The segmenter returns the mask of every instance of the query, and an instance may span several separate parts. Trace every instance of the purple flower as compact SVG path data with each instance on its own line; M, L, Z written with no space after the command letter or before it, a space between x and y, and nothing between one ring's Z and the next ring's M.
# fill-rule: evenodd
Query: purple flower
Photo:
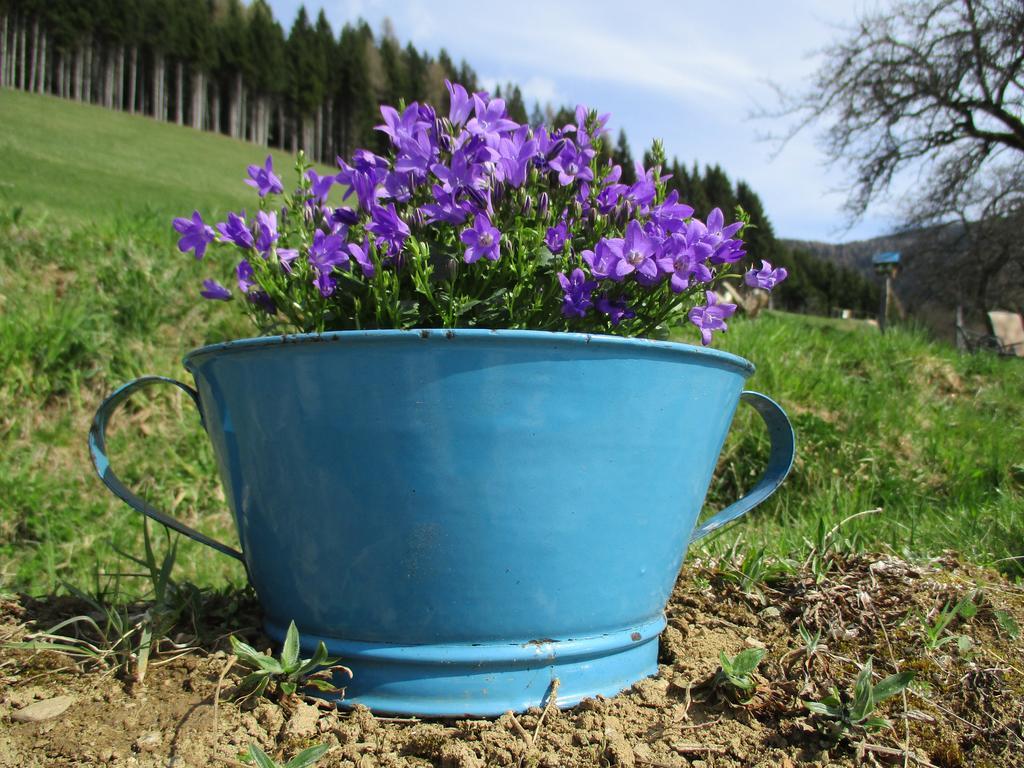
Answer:
M201 293L201 296L208 299L226 301L231 299L231 295L230 290L225 287L215 280L209 279L203 280L204 289Z
M560 185L566 186L577 180L582 181L593 181L594 177L590 165L590 160L594 154L594 150L577 148L573 141L567 141L559 155L549 163L550 167L557 172Z
M591 274L598 279L604 279L613 278L615 264L619 257L619 253L610 246L607 238L601 238L596 247L596 251L584 250L581 254L584 261L590 268Z
M253 288L258 286L254 279L254 272L250 262L244 258L237 264L236 273L239 290L245 294Z
M349 165L339 157L337 161L341 171L334 177L337 182L348 187L342 199L347 200L352 194L356 194L359 205L363 210L369 210L384 191L377 187L385 178L389 169L389 165L386 159L361 148L353 153L353 165Z
M618 326L623 319L631 319L635 317L635 312L629 308L624 299L616 300L610 299L606 294L598 299L596 306L599 311L609 316L613 325Z
M345 267L348 263L349 259L347 254L344 250L344 241L341 236L334 234L327 235L321 230L317 230L314 234L314 240L308 251L309 262L319 274L329 274L335 266Z
M661 252L657 259L658 267L663 273L671 275L670 283L673 293L680 293L689 287L691 278L696 277L699 282L709 282L712 278L712 274L705 263L713 251L711 246L701 240L700 235L703 231L702 227L684 227L684 230L672 234L663 242Z
M385 178L384 183L384 195L382 196L401 202L408 202L415 190L415 183L414 174L410 173L389 172Z
M328 297L334 292L335 282L331 275L332 270L337 266L347 268L349 261L348 255L343 250L344 242L343 238L336 234L327 235L321 230L317 230L314 234L314 240L309 249L308 258L316 273L313 283L323 297Z
M606 186L598 193L597 200L597 206L599 211L604 214L610 214L614 209L628 189L625 184L617 183L608 183L606 178Z
M651 221L666 233L678 232L685 224L685 220L691 217L694 211L692 207L678 202L679 194L677 190L673 190L660 205L654 207L651 211Z
M311 190L313 197L321 203L326 202L331 187L335 182L337 177L331 175L320 177L314 170L310 169L306 174L311 183Z
M314 278L313 283L317 288L322 297L326 298L333 294L337 282L331 277L329 272L317 272Z
M786 279L788 273L786 269L782 267L773 270L772 265L768 262L762 259L762 266L760 270L754 270L752 267L745 275L745 282L748 286L765 290L771 290L779 283Z
M397 214L395 206L392 202L387 208L375 204L371 209L371 221L366 226L366 230L376 235L376 242L385 244L387 253L392 256L397 256L402 250L405 240L410 234L410 228Z
M257 249L265 259L271 248L278 238L277 225L277 216L275 212L269 212L259 211L257 214L257 230L258 234L255 243Z
M251 303L259 307L265 312L272 315L276 313L277 309L273 301L265 291L261 290L255 290L245 295L246 299Z
M518 188L525 184L528 171L538 152L538 142L534 139L528 139L529 131L528 126L523 126L508 138L502 138L499 143L498 150L500 157L498 168L502 179L514 188Z
M483 162L495 159L480 140L471 140L453 152L449 164L436 163L431 166L431 170L438 179L442 181L446 191L456 191L463 187L481 189L487 186L487 171Z
M481 136L489 146L495 146L499 143L501 133L519 128L519 124L506 117L504 100L499 98L487 100L487 94L475 93L473 97L475 116L466 123L466 130L471 134Z
M688 314L689 320L699 328L702 336L702 345L707 346L711 343L712 332L728 330L724 319L731 316L736 310L736 305L732 304L719 303L718 296L712 291L705 291L707 306L700 306L692 308Z
M732 238L743 226L743 222L735 222L728 226L724 226L724 216L719 208L714 208L708 217L704 232L701 239L711 245L714 249L711 259L712 264L732 263L741 259L746 254L741 240ZM701 224L696 219L693 224Z
M500 231L493 226L487 214L481 212L476 215L473 226L464 230L460 236L461 241L467 245L464 257L465 263L475 263L481 256L496 262L500 256L499 248L501 236Z
M173 224L174 229L182 235L178 242L178 248L183 253L194 250L196 260L202 259L207 247L215 238L214 229L203 222L198 211L194 211L191 219L179 217L174 219Z
M385 121L384 125L375 126L375 129L387 134L395 147L400 146L404 140L412 137L417 133L420 126L419 106L418 102L411 102L401 115L394 107L386 105L380 106L380 111Z
M449 119L452 124L457 126L461 125L466 121L473 107L473 104L467 92L463 86L459 84L454 84L446 79L445 84L450 96L450 104Z
M563 250L565 246L568 234L566 221L563 218L556 226L548 228L545 238L545 243L550 251L554 254L560 254Z
M634 272L643 277L652 280L658 277L658 268L655 258L658 248L658 244L655 239L648 235L638 221L632 219L627 226L625 238L621 240L616 239L608 241L609 246L616 255L617 259L614 265L614 278L619 281Z
M562 314L567 317L577 316L584 317L593 304L591 297L593 291L597 286L597 281L588 281L584 272L580 268L575 268L570 277L566 277L564 273L559 272L558 277L564 293Z
M429 168L438 156L439 152L434 130L435 115L429 107L422 107L416 102L412 102L400 115L392 106L382 106L380 111L386 123L375 128L388 135L396 152L394 170L400 173L409 173L419 180L425 180Z
M277 251L277 256L282 268L285 272L290 274L292 270L292 264L299 254L298 249L289 249L279 248Z
M656 189L653 169L645 171L641 163L637 162L636 167L637 180L625 193L625 199L632 206L644 212L656 196Z
M370 256L370 246L368 240L364 240L362 245L352 243L347 246L348 251L359 265L363 274L367 278L372 278L375 274L375 267Z
M248 166L248 171L250 178L245 180L245 183L257 189L260 197L264 197L269 193L274 193L279 194L283 192L283 187L280 180L273 171L272 162L272 156L268 155L263 168L256 165L252 165Z
M241 248L254 248L254 239L247 227L244 219L230 211L227 222L217 223L217 229L223 238Z
M458 200L455 191L445 191L440 185L434 185L432 191L435 202L426 204L419 209L426 217L426 223L444 222L458 225L464 223L470 211L470 205L464 201Z
M330 218L333 225L338 226L351 226L357 224L359 220L357 212L348 207L341 206L333 209Z

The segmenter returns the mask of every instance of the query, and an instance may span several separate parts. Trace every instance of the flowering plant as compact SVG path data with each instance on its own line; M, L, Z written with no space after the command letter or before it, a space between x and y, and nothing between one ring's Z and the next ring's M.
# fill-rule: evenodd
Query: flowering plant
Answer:
M250 166L247 182L259 192L259 208L254 216L232 213L214 229L197 213L174 221L180 248L202 259L208 245L232 245L242 253L234 272L245 306L260 328L307 332L377 328L472 327L578 331L637 336L663 336L668 323L687 313L706 345L737 307L719 301L711 287L729 274L746 253L739 235L744 221L728 224L717 207L702 221L666 187L667 176L659 175L664 153L656 143L653 168L637 167L637 182L627 185L606 152L605 116L578 106L575 121L560 128L521 125L507 117L503 100L447 83L451 104L446 118L425 104L380 108L390 146L387 158L361 148L348 161L338 158L339 174L321 176L298 156L298 188L287 194L268 157L264 166ZM787 274L765 262L745 276L747 284L769 290ZM232 290L208 278L200 295L213 300L231 300ZM334 183L344 188L340 206L327 201Z

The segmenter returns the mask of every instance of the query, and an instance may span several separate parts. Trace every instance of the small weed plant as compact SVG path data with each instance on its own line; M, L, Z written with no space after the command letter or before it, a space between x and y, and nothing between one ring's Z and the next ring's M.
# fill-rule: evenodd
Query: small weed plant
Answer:
M766 653L764 648L751 648L743 651L732 657L727 657L723 651L719 653L721 667L711 682L711 688L737 701L744 703L750 701L754 694L756 686L753 676Z
M294 696L299 688L313 688L323 693L343 694L344 689L333 685L335 672L343 672L351 676L351 670L339 664L340 659L329 657L324 642L320 642L312 658L300 659L300 635L293 620L289 626L280 656L276 658L262 653L231 635L230 640L234 654L252 670L240 683L234 694L235 701L245 701L253 697L263 696L270 688L287 697Z
M994 612L997 623L1000 629L1006 636L1015 641L1019 639L1021 635L1020 627L1018 623L1012 615L1006 611L998 610Z
M958 619L969 620L976 616L978 609L978 594L975 592L962 598L954 604L947 601L934 620L930 621L924 616L920 617L921 625L921 636L926 649L932 652L937 651L946 645L955 642L961 651L969 650L974 645L968 636L951 632L949 627Z
M803 705L812 713L819 716L828 724L827 732L835 741L854 734L871 732L892 726L886 718L874 714L876 706L883 701L904 691L914 678L914 672L903 672L887 677L877 684L872 684L873 666L870 657L861 670L856 680L852 697L846 692L833 688L831 694L820 701L802 701Z
M307 768L319 760L329 749L329 745L317 745L303 750L286 763L280 763L274 760L254 744L249 744L248 755L244 758L258 768Z
M763 604L765 602L764 587L788 569L785 564L767 557L765 548L747 547L741 560L737 553L742 540L738 540L732 547L722 570L722 577L727 581L733 582L746 595L757 600Z
M37 651L50 651L64 654L80 664L90 664L106 670L118 671L140 684L144 681L152 655L162 649L185 652L190 646L172 642L169 637L171 631L184 616L191 615L194 625L201 594L193 584L175 582L172 575L177 555L177 543L166 530L167 546L162 558L158 556L151 540L147 522L144 526L144 555L142 559L120 551L122 556L145 570L139 574L127 574L149 579L150 599L143 608L122 604L119 578L104 583L97 572L92 594L71 584L64 583L65 589L88 607L87 613L66 619L44 631L30 634L25 642L7 644L3 647Z

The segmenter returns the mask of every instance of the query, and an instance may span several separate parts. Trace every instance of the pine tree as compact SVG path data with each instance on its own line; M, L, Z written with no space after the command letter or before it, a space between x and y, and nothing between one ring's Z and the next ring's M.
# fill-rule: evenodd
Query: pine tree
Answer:
M762 203L759 197L745 181L738 181L736 185L735 201L748 215L752 226L744 230L743 236L748 254L748 261L758 266L761 260L766 260L775 265L778 261L778 254L780 247L775 237L773 228L766 214Z
M520 87L510 82L506 88L506 111L512 119L519 123L524 123L528 121L528 116Z
M706 166L703 182L704 190L712 207L718 207L727 215L735 209L736 199L730 179L721 167L716 164L712 166Z

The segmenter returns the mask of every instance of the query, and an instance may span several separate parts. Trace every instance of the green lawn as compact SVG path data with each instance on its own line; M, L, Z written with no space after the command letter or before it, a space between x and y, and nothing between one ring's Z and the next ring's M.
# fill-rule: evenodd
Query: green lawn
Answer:
M109 494L92 472L84 438L100 398L127 379L145 373L184 376L179 359L192 347L252 333L234 307L197 298L202 277L227 277L232 265L200 264L176 250L169 217L198 208L207 214L252 203L251 190L241 182L246 164L261 161L265 150L207 134L43 97L0 91L0 159L6 171L0 177L0 520L0 589L58 590L64 580L89 587L96 572L115 573L127 568L113 548L140 552L141 518ZM717 345L753 360L759 368L749 386L772 396L788 409L798 433L798 460L793 475L774 498L706 545L717 552L737 542L798 558L823 522L828 528L857 513L880 509L841 528L849 545L929 557L951 548L1020 577L1024 538L1024 365L1021 361L962 355L901 328L885 336L864 325L770 313L753 321L738 319ZM156 506L217 537L235 540L209 446L189 402L168 392L137 397L115 422L109 447L118 473ZM730 501L754 480L763 463L767 442L755 418L742 410L728 441L710 499L712 508ZM239 565L192 542L181 543L179 578L210 586L245 579Z

